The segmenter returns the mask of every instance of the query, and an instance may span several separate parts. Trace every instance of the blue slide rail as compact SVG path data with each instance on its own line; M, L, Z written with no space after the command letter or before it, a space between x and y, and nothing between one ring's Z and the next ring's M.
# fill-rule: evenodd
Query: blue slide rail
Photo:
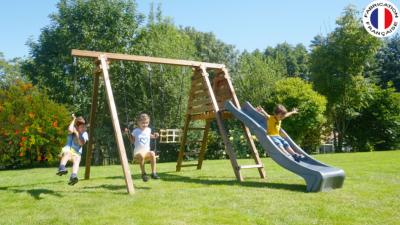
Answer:
M254 135L255 134L261 145L275 162L286 169L302 177L306 183L306 192L312 192L327 191L332 189L341 188L345 178L345 174L343 170L339 168L332 167L316 160L309 155L298 146L286 133L282 128L281 131L281 136L285 138L285 139L296 152L302 153L305 157L300 162L296 162L289 154L289 156L281 152L271 139L266 133L266 118L262 115L248 102L243 105L241 109L236 108L231 101L225 101L225 108L248 127Z

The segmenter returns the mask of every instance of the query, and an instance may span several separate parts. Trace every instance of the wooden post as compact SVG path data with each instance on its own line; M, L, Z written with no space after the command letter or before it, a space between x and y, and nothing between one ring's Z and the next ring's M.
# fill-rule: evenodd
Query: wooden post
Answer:
M244 131L247 140L250 146L252 154L252 156L254 160L257 165L262 165L262 162L259 156L258 151L256 147L250 131L242 122L242 127ZM233 98L233 102L236 106L236 107L240 109L240 104L235 92L233 85L227 70L226 68L223 68L222 71L226 80L228 84L228 86ZM265 178L266 176L265 171L263 167L259 167L258 170L261 178Z
M201 148L198 161L197 169L201 169L202 167L202 163L204 159L206 148L207 148L208 134L211 124L211 120L206 120L205 131L204 129L203 137L202 141Z
M238 181L243 181L243 178L240 172L240 170L235 153L234 152L231 144L228 138L228 135L226 131L219 107L217 102L210 82L208 73L207 73L206 69L203 65L201 66L200 67L202 76L206 85L207 90L212 102L213 108L215 112L215 115L219 130L225 146L225 150L229 157L232 166L236 177Z
M132 180L128 162L125 149L121 130L120 126L117 112L113 95L110 79L109 79L107 59L104 55L99 55L99 59L101 62L101 67L103 74L108 103L111 115L114 131L115 137L117 144L119 152L120 159L122 166L123 172L125 177L125 181L127 188L128 194L134 194L134 188Z
M187 114L185 120L185 122L184 127L182 133L183 131L181 138L180 148L179 152L178 157L176 168L177 173L178 172L181 170L184 153L187 139L188 128L190 123L191 117L189 114Z
M101 71L99 64L101 62L97 61L97 66L94 72L93 77L92 103L91 105L90 120L89 135L88 148L86 154L86 159L85 166L86 164L85 171L85 179L90 179L90 169L92 156L94 139L93 141L93 139L94 133L96 112L97 108L98 96L99 82L99 78Z

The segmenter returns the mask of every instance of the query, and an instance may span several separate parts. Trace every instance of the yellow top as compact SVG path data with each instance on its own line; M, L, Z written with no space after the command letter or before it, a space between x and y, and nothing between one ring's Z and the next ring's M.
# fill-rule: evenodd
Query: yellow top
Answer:
M279 120L275 117L277 116L271 116L266 119L268 119L267 124L267 134L271 136L279 136L281 125L281 120Z

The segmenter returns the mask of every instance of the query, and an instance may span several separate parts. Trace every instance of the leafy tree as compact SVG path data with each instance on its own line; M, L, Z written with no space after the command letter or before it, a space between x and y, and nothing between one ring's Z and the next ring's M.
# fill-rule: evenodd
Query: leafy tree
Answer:
M233 71L237 62L238 56L238 52L233 45L227 44L216 38L214 34L210 32L202 32L198 31L194 28L190 27L183 28L183 30L190 38L194 43L196 50L195 54L197 59L201 61L225 64L230 71Z
M70 104L74 104L79 108L84 108L88 105L91 92L91 76L93 69L93 65L92 61L84 60L80 60L77 66L73 66L73 61L71 55L71 49L81 49L98 51L119 52L127 52L127 48L133 45L134 39L137 29L143 18L141 14L137 13L135 1L129 0L117 0L113 1L105 0L62 0L57 4L58 12L51 15L51 24L42 29L38 42L31 41L29 44L32 58L25 63L22 70L29 76L33 83L47 88L50 96L57 101Z
M400 145L400 94L395 92L395 88L391 87L386 89L382 89L378 86L374 84L368 84L368 89L370 98L367 106L362 108L361 113L353 119L349 124L348 131L346 135L346 140L355 150L362 151L380 150L397 149Z
M278 44L275 48L269 47L265 50L264 55L267 57L271 57L275 59L282 60L286 66L287 74L289 77L298 76L304 78L308 78L308 54L307 50L303 44L299 44L294 47L289 44L285 42L281 44Z
M394 86L398 92L400 89L400 72L399 74L400 68L400 35L396 34L396 35L386 41L384 46L379 50L377 56L376 55L377 61L377 66L376 75L378 79L381 86L387 87L389 82L393 82Z
M369 99L361 92L357 93L356 91L362 91L362 84L363 80L358 77L362 75L365 70L366 65L373 60L376 53L381 43L379 39L368 34L363 27L357 12L353 6L349 6L344 11L344 15L337 20L337 28L325 38L317 38L311 53L311 77L317 91L327 97L328 101L328 114L329 118L333 123L334 129L338 134L336 145L337 149L341 150L343 145L343 137L345 137L347 129L351 120L365 104L364 100Z
M270 96L273 90L274 84L285 76L285 72L284 65L277 60L271 58L267 58L263 56L263 54L258 51L254 51L253 53L249 53L245 52L239 57L237 74L233 75L233 80L237 93L239 97L242 101L250 101L256 105L264 104Z
M1 51L0 54L0 87L5 88L12 84L17 80L26 80L26 77L21 76L20 66L21 60L22 59L16 58L10 61L7 61L4 57L3 53Z

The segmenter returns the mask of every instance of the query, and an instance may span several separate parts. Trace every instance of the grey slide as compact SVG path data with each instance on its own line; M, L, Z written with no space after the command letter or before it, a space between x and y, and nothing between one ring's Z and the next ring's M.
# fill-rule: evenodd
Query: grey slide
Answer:
M233 114L235 118L236 118L243 122L257 138L261 145L272 159L281 166L290 171L302 177L306 183L306 192L312 192L327 191L332 189L341 188L345 178L345 172L341 169L332 167L316 160L310 156L305 152L287 135L283 129L281 129L281 136L289 143L293 150L306 156L297 163L289 154L289 156L281 152L271 139L266 133L266 118L258 112L256 110L250 103L246 102L241 109L236 108L231 101L225 101L225 108Z

